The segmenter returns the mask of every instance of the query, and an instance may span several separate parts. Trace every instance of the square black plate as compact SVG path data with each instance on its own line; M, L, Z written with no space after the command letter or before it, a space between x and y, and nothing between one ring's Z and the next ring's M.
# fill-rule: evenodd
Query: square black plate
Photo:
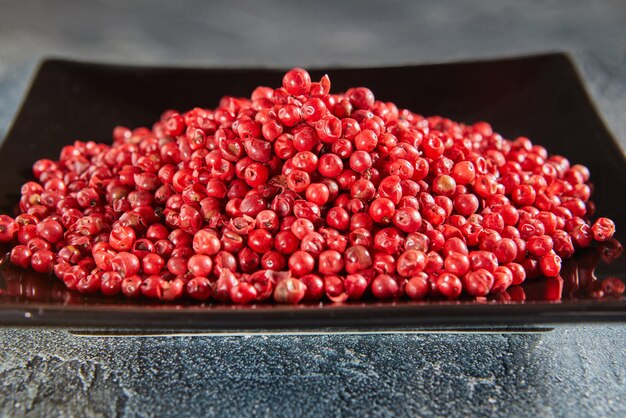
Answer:
M594 299L597 279L611 275L625 278L626 264L623 257L609 265L599 264L594 274L593 267L602 257L593 249L566 263L562 280L528 280L523 286L526 302L489 301L366 303L336 305L326 304L289 307L270 305L247 307L156 304L152 302L78 296L65 290L58 280L5 266L0 275L0 323L15 324L178 329L319 329L324 328L381 329L493 325L506 326L574 321L623 321L626 317L625 297ZM312 71L314 77L330 73L334 92L356 85L369 86L377 97L425 115L439 114L468 123L486 119L507 139L523 135L557 153L589 166L596 189L594 196L598 212L615 220L618 226L617 239L624 239L626 182L626 164L623 154L603 124L591 102L571 61L564 53L488 61L399 67L335 69ZM17 201L20 185L29 179L31 163L43 157L56 159L62 146L76 140L110 141L112 128L118 124L134 127L151 124L167 108L186 110L195 106L214 107L223 95L247 95L257 85L280 85L281 70L253 69L193 69L119 66L51 60L43 62L0 152L3 180L0 186L0 208L9 214ZM548 300L555 291L562 294L560 302Z

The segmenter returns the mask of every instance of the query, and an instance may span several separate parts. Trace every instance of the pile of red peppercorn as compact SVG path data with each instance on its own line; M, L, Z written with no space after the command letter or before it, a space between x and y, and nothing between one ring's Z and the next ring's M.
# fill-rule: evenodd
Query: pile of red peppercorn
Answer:
M588 170L521 137L509 142L493 131L486 122L466 126L438 116L424 117L380 101L365 87L351 88L343 94L331 94L329 77L313 83L305 70L295 68L285 74L282 88L257 87L249 99L224 97L216 110L195 108L185 113L166 111L152 129L115 127L112 146L82 141L63 148L59 161L39 160L32 166L36 180L22 185L18 217L0 216L0 242L13 244L9 259L14 265L54 274L69 288L82 292L155 298L170 301L184 297L242 304L272 299L283 304L327 299L337 302L365 297L422 299L432 294L455 300L463 292L476 297L497 294L534 276L558 276L562 258L571 257L575 250L612 237L616 228L611 220L600 217L591 227L587 220L592 213Z

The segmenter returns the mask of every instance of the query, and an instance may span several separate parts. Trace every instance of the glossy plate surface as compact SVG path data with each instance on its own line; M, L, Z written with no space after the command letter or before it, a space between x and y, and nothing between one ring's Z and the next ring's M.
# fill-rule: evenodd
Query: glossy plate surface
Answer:
M263 329L416 329L428 327L506 326L585 321L626 321L626 298L601 295L601 280L609 276L626 279L626 257L617 257L615 248L610 246L586 250L564 264L562 280L532 279L510 292L511 300L500 297L481 302L471 300L381 303L374 301L345 304L323 304L291 306L264 305L239 307L219 305L164 305L144 300L132 301L117 298L87 297L68 291L56 279L4 265L0 271L0 324L73 326L146 329L258 330ZM590 167L595 190L593 197L598 213L614 219L618 226L617 240L623 241L626 222L626 160L592 105L571 61L563 53L537 56L477 62L381 68L330 69L311 72L313 78L329 73L335 92L357 85L369 86L378 98L425 115L439 114L466 123L485 120L507 139L525 135L553 152ZM250 69L192 69L120 66L48 60L41 65L28 94L0 151L3 180L0 185L0 207L3 213L11 213L18 200L20 185L31 178L30 167L39 158L57 158L62 147L77 139L109 142L115 125L134 127L151 124L166 109L186 110L193 107L215 107L223 95L247 95L257 85L278 86L281 81L282 70Z

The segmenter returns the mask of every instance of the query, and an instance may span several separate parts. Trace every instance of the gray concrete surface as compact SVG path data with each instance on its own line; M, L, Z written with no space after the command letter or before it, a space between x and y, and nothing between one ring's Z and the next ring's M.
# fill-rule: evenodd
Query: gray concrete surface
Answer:
M204 337L138 338L79 338L60 330L7 330L3 332L0 354L0 415L53 416L261 416L309 417L360 416L507 416L556 417L625 416L624 392L626 364L623 327L606 326L601 328L569 327L542 334L506 335L450 334L395 335Z
M119 338L92 339L73 336L64 330L0 329L0 416L394 416L626 416L626 326L608 326L566 326L546 334L502 335L451 334L338 336ZM292 66L416 64L566 50L572 55L610 129L626 149L626 4L623 0L595 2L578 1L389 1L231 2L54 1L0 0L0 138L6 132L38 61L47 55L108 62L192 66Z

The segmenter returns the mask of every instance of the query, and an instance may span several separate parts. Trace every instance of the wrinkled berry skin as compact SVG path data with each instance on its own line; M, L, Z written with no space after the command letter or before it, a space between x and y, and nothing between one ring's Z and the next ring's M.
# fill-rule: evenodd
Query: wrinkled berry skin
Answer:
M423 116L377 99L373 91L361 85L333 93L329 75L314 80L304 68L287 70L278 86L259 86L247 97L223 96L215 109L166 110L150 128L114 127L111 144L80 140L63 146L58 160L40 159L32 165L32 180L22 185L14 217L0 213L0 243L6 245L8 261L19 269L30 269L42 275L55 275L71 292L150 299L168 304L187 299L202 304L220 303L237 305L319 303L348 303L359 300L451 300L461 299L521 301L526 297L519 285L540 276L548 278L547 300L559 300L569 273L567 259L593 245L598 247L597 261L613 263L624 249L615 239L615 222L596 213L589 170L547 150L525 137L503 138L486 122L458 123L441 116ZM624 283L613 277L597 279L585 258L578 267L589 282L584 290L594 297L623 295Z

